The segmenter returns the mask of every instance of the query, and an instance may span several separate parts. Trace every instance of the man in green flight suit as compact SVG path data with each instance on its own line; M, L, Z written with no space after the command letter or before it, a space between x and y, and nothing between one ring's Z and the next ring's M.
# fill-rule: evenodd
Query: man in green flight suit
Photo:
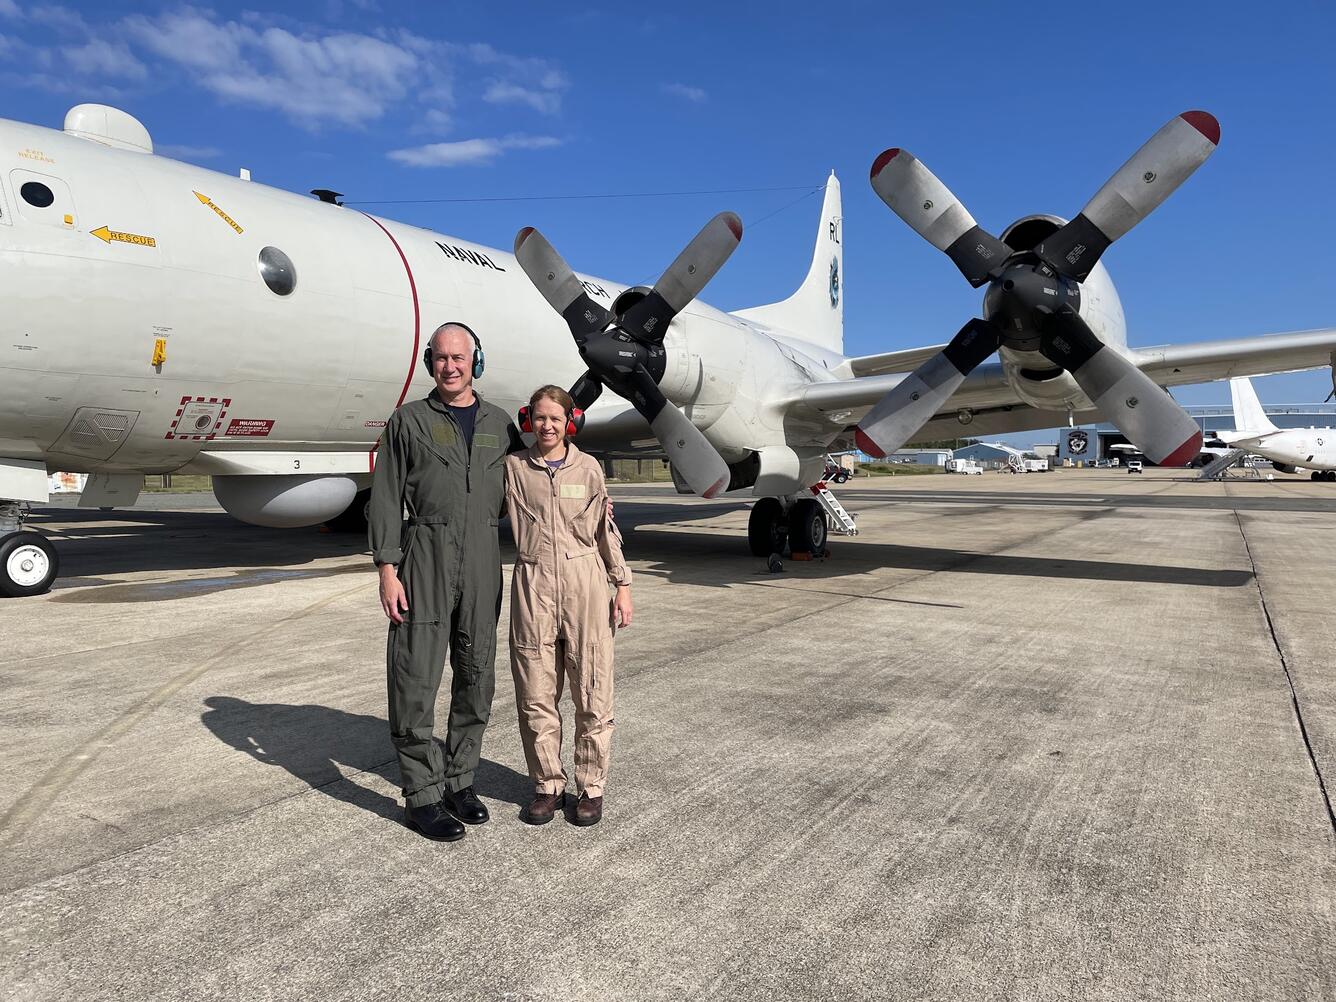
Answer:
M432 840L451 841L464 837L464 824L484 824L489 814L472 789L495 687L494 660L502 586L497 524L504 507L504 459L508 452L525 448L518 431L503 410L480 399L472 385L483 369L483 351L476 335L464 323L445 323L433 333L423 358L437 386L426 398L402 405L388 420L378 454L369 507L369 542L380 577L380 601L390 622L387 646L389 723L400 765L407 826ZM433 736L435 708L448 648L452 675L444 757Z

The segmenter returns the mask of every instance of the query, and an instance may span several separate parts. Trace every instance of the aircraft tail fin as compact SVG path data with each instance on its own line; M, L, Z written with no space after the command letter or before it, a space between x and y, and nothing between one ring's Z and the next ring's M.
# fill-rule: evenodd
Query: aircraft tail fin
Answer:
M1237 377L1230 380L1231 393L1236 430L1240 432L1265 433L1275 432L1277 428L1266 415L1253 387L1248 377Z
M842 209L839 182L833 171L827 181L819 228L809 272L797 291L784 301L737 311L733 315L837 353L843 352L843 312Z

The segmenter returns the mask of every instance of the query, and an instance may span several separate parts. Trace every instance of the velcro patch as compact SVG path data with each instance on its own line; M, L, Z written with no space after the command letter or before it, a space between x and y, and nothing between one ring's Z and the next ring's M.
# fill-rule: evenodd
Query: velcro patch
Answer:
M586 484L576 483L574 484L564 484L560 485L560 497L564 499L585 499L588 495L588 488Z
M497 435L482 433L475 433L474 438L474 444L479 447L496 448L500 448L500 441Z
M457 432L453 426L444 421L434 421L431 426L431 438L438 445L455 445L458 440Z

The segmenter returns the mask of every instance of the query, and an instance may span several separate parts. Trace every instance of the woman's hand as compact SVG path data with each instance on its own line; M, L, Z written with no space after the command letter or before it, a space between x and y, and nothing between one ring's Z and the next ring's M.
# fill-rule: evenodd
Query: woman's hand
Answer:
M631 596L630 587L625 585L618 585L613 601L613 616L614 622L618 628L625 628L631 625L633 614L633 604Z

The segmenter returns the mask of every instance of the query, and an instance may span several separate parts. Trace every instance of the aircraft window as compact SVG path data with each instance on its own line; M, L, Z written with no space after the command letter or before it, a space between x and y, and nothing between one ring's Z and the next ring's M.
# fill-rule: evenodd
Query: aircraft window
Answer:
M283 251L271 246L266 246L259 252L258 265L259 273L270 290L280 296L287 296L294 291L296 283L295 269L291 260Z
M21 186L20 193L23 199L29 204L39 208L46 208L53 204L55 198L53 193L49 187L41 182L29 181Z

